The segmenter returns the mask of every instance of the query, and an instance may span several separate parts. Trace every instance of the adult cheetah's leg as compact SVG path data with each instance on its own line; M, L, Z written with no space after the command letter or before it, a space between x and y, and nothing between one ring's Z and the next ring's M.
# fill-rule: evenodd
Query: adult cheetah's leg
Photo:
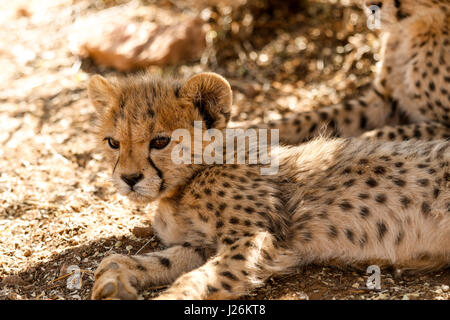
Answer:
M159 252L154 252L146 254L134 256L129 256L116 254L103 259L95 273L96 279L92 293L92 299L136 299L139 288L151 285L169 284L182 274L196 268L204 263L211 254L210 250L191 247L187 245L185 246L175 246Z
M418 139L426 141L441 139L450 139L450 127L444 125L437 122L425 122L421 123L407 125L387 126L366 132L361 135L361 137L370 140L379 140L400 141L412 139Z
M363 132L384 126L389 123L397 121L397 115L396 104L391 102L374 89L369 89L361 98L350 100L342 104L321 108L317 110L297 113L287 118L267 123L261 123L250 127L256 128L279 129L279 134L280 142L288 144L296 144L307 141L320 135L326 135L342 137L360 136Z
M182 276L173 283L173 285L160 295L157 299L161 300L182 299L227 299L239 297L247 293L252 289L263 284L263 281L272 274L266 267L267 264L272 264L276 258L273 256L274 252L272 241L272 237L268 232L263 232L251 237L247 237L241 238L235 242L220 249L218 255L200 267Z

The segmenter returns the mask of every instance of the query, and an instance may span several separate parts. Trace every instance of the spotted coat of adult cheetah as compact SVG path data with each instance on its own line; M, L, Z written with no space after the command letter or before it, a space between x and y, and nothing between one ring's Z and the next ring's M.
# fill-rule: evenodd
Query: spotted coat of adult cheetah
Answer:
M450 142L439 140L432 141L378 142L353 138L329 140L320 139L295 147L274 147L272 155L279 160L278 173L262 176L259 164L173 164L170 154L179 143L170 138L174 130L182 128L193 131L195 120L203 121L203 132L210 128L224 130L229 117L232 95L228 81L213 73L203 73L181 82L145 76L108 80L95 75L89 83L89 95L99 115L98 137L111 164L113 181L120 193L136 201L147 202L156 201L158 206L152 222L155 233L168 249L136 256L112 255L102 261L95 273L96 280L92 293L93 299L135 299L141 287L172 284L158 299L211 299L236 298L263 284L265 279L272 275L289 272L298 265L313 263L367 265L375 263L395 265L401 269L430 270L450 265Z
M297 113L279 120L255 125L261 128L266 127L280 129L280 141L289 144L296 144L307 141L316 136L323 134L343 137L358 136L373 140L398 141L413 139L431 140L433 139L450 138L450 0L389 0L371 1L365 0L366 10L378 6L382 32L382 61L378 67L375 79L371 86L361 97L345 101L341 104L322 108L316 111Z

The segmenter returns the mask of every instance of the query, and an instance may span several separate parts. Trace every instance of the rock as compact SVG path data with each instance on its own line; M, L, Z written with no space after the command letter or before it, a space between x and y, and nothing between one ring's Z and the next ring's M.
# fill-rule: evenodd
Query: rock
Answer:
M131 232L138 238L148 238L152 236L153 235L153 231L151 227L134 227Z
M204 23L199 17L175 24L163 25L150 22L118 22L117 18L114 23L104 21L93 30L79 31L85 34L78 35L77 52L82 57L90 56L99 64L115 68L121 71L129 71L151 65L163 66L176 64L181 62L199 58L206 45L203 27Z
M375 298L374 296L374 300L384 300L388 298L388 295L384 293L379 293Z
M24 298L20 295L14 292L9 292L7 296L6 297L7 300L24 300Z
M16 275L10 275L2 280L2 285L7 286L17 286L15 285L22 286L26 284L27 284L20 276Z
M64 275L72 273L74 271L73 268L74 265L71 263L63 263L60 268L59 271L59 277L64 276Z
M25 17L31 17L32 15L32 14L27 7L23 6L19 6L16 11L16 15L18 18Z
M27 249L23 254L26 258L27 257L31 256L32 253L31 250Z
M441 288L443 292L448 292L450 288L448 285L442 285Z
M230 79L229 82L233 90L235 89L245 94L246 97L251 98L255 97L256 95L260 93L261 89L261 87L259 84L251 83L244 81L240 80L236 80Z

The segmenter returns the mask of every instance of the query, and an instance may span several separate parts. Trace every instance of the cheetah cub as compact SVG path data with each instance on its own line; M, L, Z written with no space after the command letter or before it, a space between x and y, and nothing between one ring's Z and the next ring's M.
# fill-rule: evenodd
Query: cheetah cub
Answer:
M450 136L450 0L380 0L374 1L364 0L366 12L379 18L382 35L382 61L378 66L375 78L370 88L359 98L347 100L340 104L309 112L301 112L279 120L257 124L256 127L278 128L280 132L280 141L289 144L296 144L307 141L323 133L333 136L348 137L361 136L370 140L399 141L413 139L430 140L446 138Z
M120 193L140 202L157 201L158 207L152 221L155 233L168 249L135 256L113 254L102 261L95 273L96 280L92 293L93 299L136 299L140 287L173 283L158 299L214 299L236 298L263 284L271 275L289 272L299 265L311 263L368 264L389 264L410 269L430 270L446 266L450 263L450 143L443 140L430 142L369 142L358 139L315 140L297 147L274 147L271 155L279 160L278 173L270 175L261 175L262 164L240 164L172 163L171 152L178 144L171 136L175 129L194 130L194 121L202 121L204 132L208 129L225 130L229 117L233 94L227 81L215 73L201 73L184 82L163 79L147 75L111 80L95 75L89 83L89 96L99 115L98 137L111 164L113 181Z

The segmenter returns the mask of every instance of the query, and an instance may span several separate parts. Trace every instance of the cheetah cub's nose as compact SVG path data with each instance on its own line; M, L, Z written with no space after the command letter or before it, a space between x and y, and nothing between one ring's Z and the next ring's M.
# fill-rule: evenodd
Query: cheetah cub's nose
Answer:
M131 188L141 180L142 180L143 176L143 174L141 173L134 173L136 174L127 175L123 174L121 175L121 179L128 184Z

